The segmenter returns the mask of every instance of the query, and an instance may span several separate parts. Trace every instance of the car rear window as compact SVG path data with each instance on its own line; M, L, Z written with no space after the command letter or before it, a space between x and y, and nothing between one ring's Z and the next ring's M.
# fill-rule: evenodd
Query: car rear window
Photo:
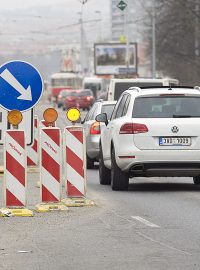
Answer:
M107 114L107 118L110 119L114 108L115 104L110 104L108 105L102 105L101 113L106 113Z
M121 94L126 90L131 87L137 86L138 87L144 87L157 86L161 86L164 84L160 83L150 83L144 82L146 83L138 82L119 82L115 83L115 89L114 96L114 100L118 100Z
M81 91L79 94L79 96L92 96L93 94L91 90L87 90L85 91Z
M136 98L134 103L132 117L135 118L159 118L192 117L200 117L200 97L178 96L159 96L157 97L140 97Z
M67 96L67 91L62 91L61 90L60 95L63 97Z
M77 93L75 92L68 91L66 94L66 96L77 96Z

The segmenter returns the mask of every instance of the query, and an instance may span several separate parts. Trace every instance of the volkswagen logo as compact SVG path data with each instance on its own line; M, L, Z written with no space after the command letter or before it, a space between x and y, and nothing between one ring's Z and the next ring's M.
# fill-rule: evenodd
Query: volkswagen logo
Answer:
M171 130L173 133L177 133L179 130L180 129L176 126L173 126L171 129Z

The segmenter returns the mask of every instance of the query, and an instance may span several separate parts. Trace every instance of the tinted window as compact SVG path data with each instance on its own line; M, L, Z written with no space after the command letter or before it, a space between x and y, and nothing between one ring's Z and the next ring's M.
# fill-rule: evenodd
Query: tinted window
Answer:
M77 96L77 93L76 92L72 92L70 91L66 93L66 96Z
M84 121L88 121L91 120L91 117L96 107L96 105L95 103L87 114Z
M79 94L79 96L90 96L94 94L89 90L85 90L87 91L81 91Z
M144 83L137 82L133 83L135 82L130 83L132 82L119 82L115 84L114 100L118 100L121 94L126 90L131 87L135 86L139 87L156 86L161 86L164 84L160 83L146 83L142 82Z
M114 108L115 104L111 104L107 105L102 105L102 108L101 113L106 113L107 114L107 118L110 119Z
M125 103L128 96L126 95L124 95L121 100L118 108L116 114L116 118L118 118L122 116L122 111L123 113Z
M98 91L96 90L101 90L101 84L97 83L85 83L84 88L86 89L90 89L94 92Z
M124 108L122 115L124 115L122 116L126 115L126 114L130 100L131 96L130 98L130 95L127 95L127 97Z
M93 112L90 117L90 120L95 120L95 118L98 113L98 105L96 105L94 110L93 111Z
M131 115L135 118L161 118L184 117L200 117L200 97L172 96L165 96L159 97L161 96L157 97L142 97L136 98L134 103L133 110L133 115Z
M63 97L67 96L67 91L62 91L61 90L60 95Z

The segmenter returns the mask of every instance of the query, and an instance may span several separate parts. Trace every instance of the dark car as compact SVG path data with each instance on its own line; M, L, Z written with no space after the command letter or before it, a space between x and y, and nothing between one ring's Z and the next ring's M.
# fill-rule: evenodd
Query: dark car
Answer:
M79 97L78 96L77 91L73 90L74 91L70 91L68 90L63 102L63 110L70 109L68 108L75 107L79 107L78 101Z
M89 110L93 104L95 100L93 93L90 89L86 89L84 90L80 90L78 93L79 99L78 97L78 102L79 108L83 109L84 111L85 109Z
M57 99L57 104L58 108L62 107L65 99L69 91L70 90L62 90L58 96Z

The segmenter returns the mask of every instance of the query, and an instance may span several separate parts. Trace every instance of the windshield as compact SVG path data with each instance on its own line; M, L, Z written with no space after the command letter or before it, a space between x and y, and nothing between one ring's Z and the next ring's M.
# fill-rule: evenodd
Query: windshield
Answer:
M107 118L110 119L114 108L115 104L111 104L107 105L102 105L102 108L101 113L106 113L107 114Z
M74 78L62 78L52 79L51 81L51 85L54 87L70 87L75 89L81 87L82 81L82 79L78 77Z
M132 117L135 118L159 118L192 117L200 117L200 97L172 96L159 96L157 97L140 97L136 98L134 104Z
M77 93L76 92L72 92L70 91L66 93L66 96L77 96Z
M81 91L79 94L79 96L91 96L94 94L89 90L85 91Z
M156 86L161 86L164 84L160 83L155 83L139 82L118 82L116 83L115 84L115 89L114 96L114 100L118 100L121 94L126 90L131 87L135 86L139 87Z
M65 91L61 91L60 94L62 97L68 96L67 95L68 91L66 89Z
M96 91L101 90L101 84L99 83L85 83L84 86L85 89L90 89L95 92Z

